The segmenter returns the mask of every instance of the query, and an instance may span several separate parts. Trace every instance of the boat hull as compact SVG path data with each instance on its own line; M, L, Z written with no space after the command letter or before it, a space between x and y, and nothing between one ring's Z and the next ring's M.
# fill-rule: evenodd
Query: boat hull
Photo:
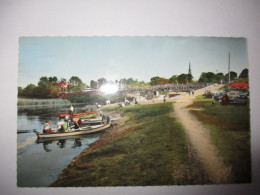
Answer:
M112 124L108 124L97 128L91 128L83 130L78 129L80 130L78 130L65 132L58 133L60 132L50 133L52 134L44 133L40 133L36 131L35 132L38 138L44 139L45 138L51 138L68 137L78 135L82 135L94 133L100 132L110 127L111 125Z

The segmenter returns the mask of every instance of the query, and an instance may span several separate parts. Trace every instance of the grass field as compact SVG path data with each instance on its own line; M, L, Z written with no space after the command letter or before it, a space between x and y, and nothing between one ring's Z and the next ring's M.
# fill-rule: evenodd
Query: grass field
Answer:
M203 110L191 110L190 112L196 116L210 131L213 143L218 147L219 153L224 159L225 164L232 166L232 171L234 175L234 179L235 183L247 183L251 182L251 167L250 134L250 120L249 105L227 105L223 106L211 99L204 99L200 96L196 98L196 99L192 105L189 105L190 108L195 107L203 108Z
M53 183L52 186L142 186L165 185L186 184L190 181L184 179L181 181L173 179L173 172L188 160L188 147L184 132L181 126L170 114L173 108L172 103L166 103L164 104L142 105L129 106L121 108L114 108L108 110L118 112L129 117L128 121L120 128L125 130L124 135L114 141L92 150L86 150L71 164L65 169L56 182ZM113 135L114 130L109 133Z

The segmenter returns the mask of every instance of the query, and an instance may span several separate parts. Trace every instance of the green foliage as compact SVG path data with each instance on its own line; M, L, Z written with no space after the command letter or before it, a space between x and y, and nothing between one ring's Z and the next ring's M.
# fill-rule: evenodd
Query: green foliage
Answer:
M99 78L98 81L98 86L99 88L103 85L107 83L107 80L104 78Z
M92 80L91 79L90 86L92 89L97 89L98 87L98 83L96 81Z
M230 80L232 81L236 79L237 77L237 73L236 72L230 71ZM228 81L229 77L229 76L228 72L225 76L225 81Z
M212 72L206 72L208 73L202 72L204 73L201 73L199 80L199 82L205 82L209 83L216 82L216 77L214 73Z
M158 76L154 77L152 77L150 83L153 87L153 85L158 85L159 83L160 77Z
M38 83L38 86L31 84L27 85L24 89L20 87L18 87L18 96L21 96L33 98L57 98L59 95L59 91L57 87L56 88L57 77L53 76L55 77L41 77Z
M169 83L174 84L178 83L178 76L177 75L173 75L169 80Z
M30 97L34 97L35 89L36 89L36 85L32 84L27 85L23 90L19 89L22 91L21 95L23 96Z
M21 96L23 92L23 88L21 87L16 88L18 89L18 96Z
M163 95L168 95L170 93L167 91L160 91L159 93Z
M72 76L69 81L70 83L69 87L68 85L69 90L75 91L79 91L83 90L86 86L86 84L82 82L82 81L79 77L75 76Z
M189 80L190 82L192 78L190 74L182 74L177 77L178 83L189 83Z

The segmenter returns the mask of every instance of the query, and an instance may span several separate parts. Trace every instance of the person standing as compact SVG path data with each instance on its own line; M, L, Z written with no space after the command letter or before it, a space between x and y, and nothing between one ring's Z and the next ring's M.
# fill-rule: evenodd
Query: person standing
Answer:
M74 108L71 104L70 111L70 117L72 118L74 114Z

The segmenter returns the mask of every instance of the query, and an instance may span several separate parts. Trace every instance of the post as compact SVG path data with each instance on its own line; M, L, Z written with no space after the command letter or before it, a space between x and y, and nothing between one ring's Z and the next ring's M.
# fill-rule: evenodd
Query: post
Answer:
M230 84L230 51L229 53L229 57L228 70L228 75L229 77L228 84Z

